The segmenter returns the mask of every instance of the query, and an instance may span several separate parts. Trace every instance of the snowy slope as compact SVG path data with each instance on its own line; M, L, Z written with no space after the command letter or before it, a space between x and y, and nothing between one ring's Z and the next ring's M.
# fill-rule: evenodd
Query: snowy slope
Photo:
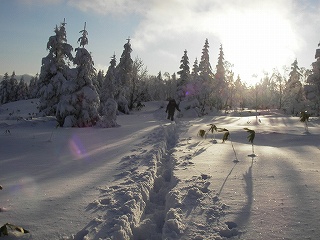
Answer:
M5 239L182 239L318 239L320 232L318 225L320 218L319 153L320 141L319 118L311 118L308 134L297 117L285 116L277 112L262 112L257 119L252 113L210 116L199 118L180 118L173 122L168 121L164 112L165 103L156 102L146 103L146 107L129 115L119 115L117 121L121 127L108 129L98 128L57 128L54 118L36 118L37 100L27 100L0 106L0 185L4 186L0 193L0 225L10 222L29 230L30 234ZM199 129L209 130L209 123L228 129L239 162L234 162L235 157L230 140L222 144L222 133L208 134L206 139L197 136ZM247 133L244 127L256 130L254 150L257 157L248 157L252 152L252 146L247 140Z

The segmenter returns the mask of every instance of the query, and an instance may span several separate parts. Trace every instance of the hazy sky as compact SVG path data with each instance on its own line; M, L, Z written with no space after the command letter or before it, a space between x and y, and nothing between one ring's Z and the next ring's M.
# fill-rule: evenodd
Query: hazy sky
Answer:
M221 43L225 54L225 60L234 65L233 69L244 81L248 81L253 74L260 74L264 70L270 73L274 67L281 71L284 65L289 66L297 58L299 66L309 68L314 59L314 54L320 39L320 1L316 0L174 0L0 0L0 74L16 72L16 74L28 73L33 75L40 72L41 59L47 55L46 45L50 36L54 34L54 28L66 19L67 40L74 48L78 47L77 41L85 21L87 25L89 44L87 48L92 54L96 69L107 69L111 57L115 52L118 63L127 38L130 37L133 51L132 58L140 57L151 74L156 74L160 71L172 73L179 71L180 61L185 49L187 49L191 68L196 58L200 59L203 46L206 38L208 38L210 49L210 61L214 72Z

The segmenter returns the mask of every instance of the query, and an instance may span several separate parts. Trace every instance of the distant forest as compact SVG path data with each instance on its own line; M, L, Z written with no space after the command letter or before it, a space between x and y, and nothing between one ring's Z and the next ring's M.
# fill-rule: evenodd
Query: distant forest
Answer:
M117 113L129 114L131 110L147 101L161 101L173 98L179 103L188 101L187 108L196 108L200 116L206 114L213 109L226 111L235 110L240 111L245 108L256 109L279 109L288 114L296 115L306 111L319 117L320 111L320 49L316 49L315 61L312 65L312 69L299 68L297 58L292 62L291 66L273 70L273 72L265 72L263 76L255 86L248 86L241 80L241 76L235 76L232 70L232 64L224 59L223 45L220 45L218 60L213 68L211 64L209 53L209 42L206 38L199 58L190 64L187 49L182 54L181 61L176 65L180 67L176 73L160 72L155 76L149 74L143 60L139 58L131 59L132 46L128 38L118 62L115 54L111 58L107 72L95 69L91 55L86 48L88 42L86 24L82 30L75 56L72 52L74 47L67 43L65 22L57 26L54 35L49 37L47 45L48 55L43 57L40 74L30 77L26 75L16 76L14 71L12 74L4 73L0 86L0 104L20 100L32 98L40 98L39 112L45 115L52 115L60 119L60 125L63 126L67 117L73 115L70 125L79 127L93 125L103 116L114 115L114 111L110 109L111 105L116 108ZM81 114L88 117L85 123L74 124ZM83 107L91 104L85 112L80 113ZM73 99L67 98L72 95Z

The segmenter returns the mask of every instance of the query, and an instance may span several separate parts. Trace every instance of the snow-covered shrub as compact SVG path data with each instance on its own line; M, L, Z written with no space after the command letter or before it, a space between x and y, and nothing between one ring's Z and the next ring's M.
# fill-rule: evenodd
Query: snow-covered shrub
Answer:
M198 117L201 115L200 110L200 105L198 100L194 98L195 99L185 100L180 102L179 107L184 118L185 117Z
M128 114L129 114L128 100L122 95L119 95L118 98L118 110L123 113Z
M105 128L109 128L118 126L117 121L116 123L118 104L117 106L117 102L114 99L110 98L104 103L101 103L102 112L102 116L100 120L97 124L99 126Z

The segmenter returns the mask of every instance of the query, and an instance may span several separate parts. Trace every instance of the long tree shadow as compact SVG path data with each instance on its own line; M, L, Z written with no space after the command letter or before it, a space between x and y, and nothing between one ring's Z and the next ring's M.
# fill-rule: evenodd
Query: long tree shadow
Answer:
M239 162L235 162L234 165L226 177L218 193L217 192L217 196L221 196L220 195L229 177L233 171L235 167L238 163Z
M248 170L243 176L246 185L245 186L245 191L247 198L247 200L245 204L241 209L239 213L234 222L237 223L238 223L239 226L245 226L247 223L249 219L251 214L251 210L253 202L253 182L252 169L254 156L252 159L251 165L248 169Z

